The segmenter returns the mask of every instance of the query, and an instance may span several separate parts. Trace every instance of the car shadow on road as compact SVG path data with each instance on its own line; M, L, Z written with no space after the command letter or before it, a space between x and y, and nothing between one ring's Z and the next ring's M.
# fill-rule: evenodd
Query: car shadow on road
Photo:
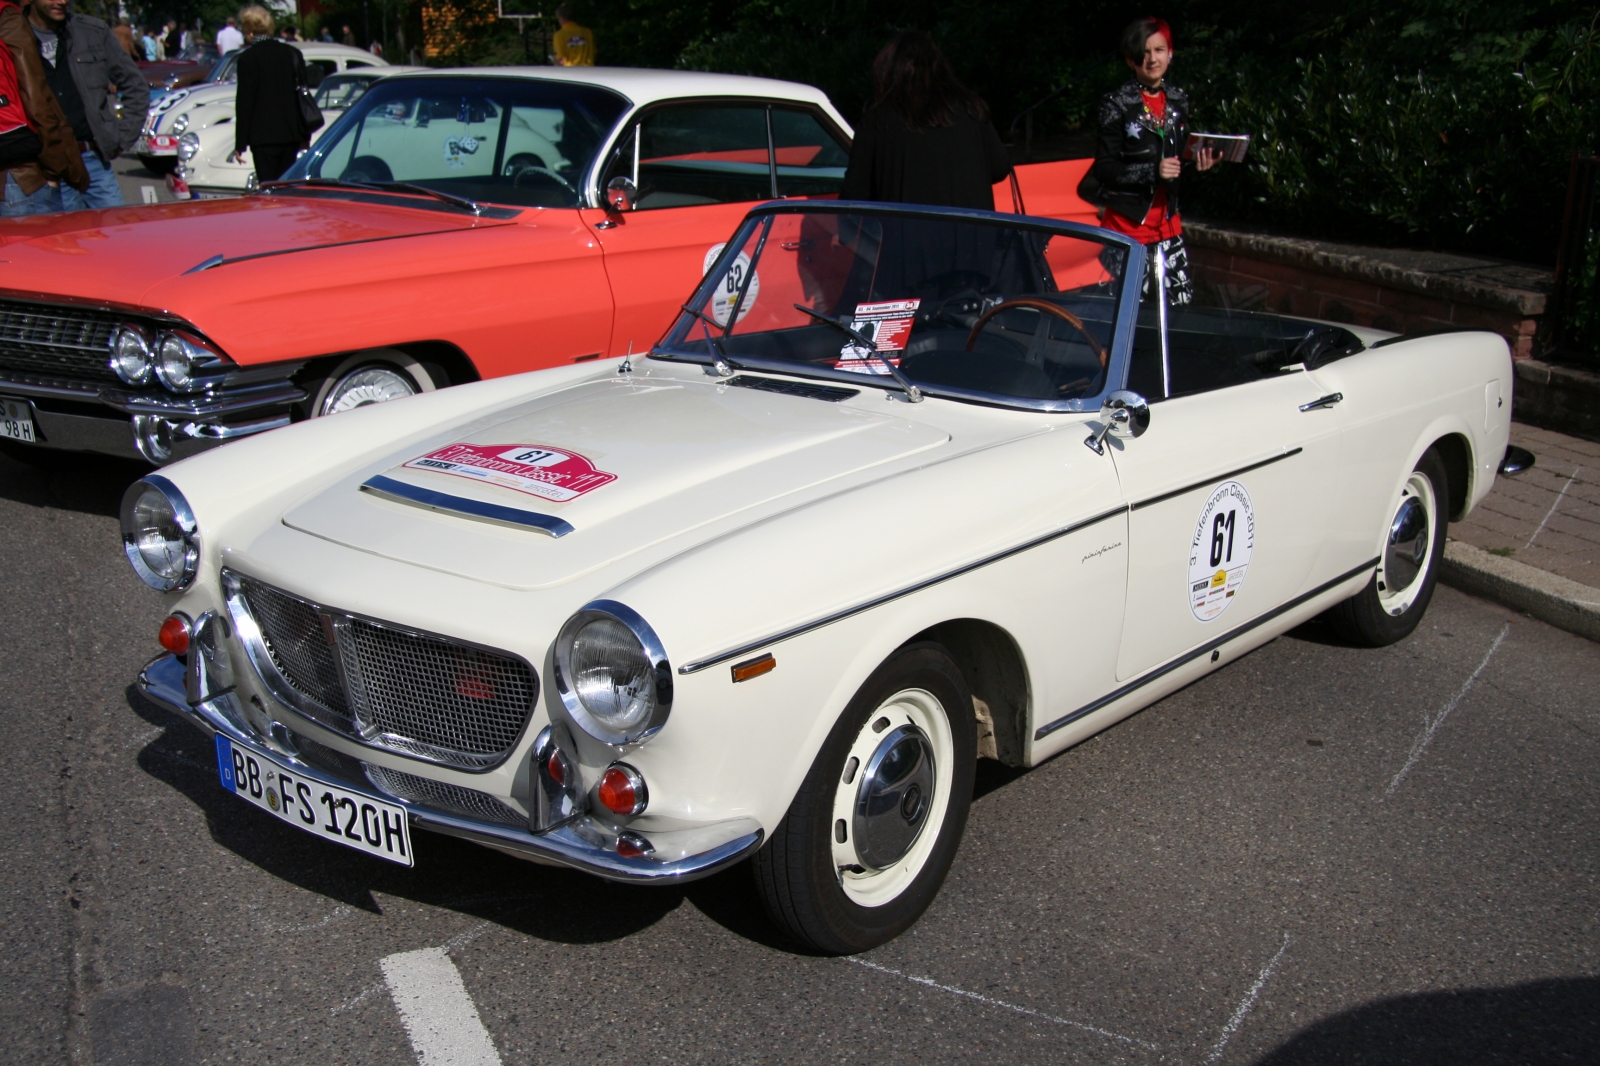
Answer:
M113 457L55 453L40 455L35 463L23 463L0 453L0 497L31 506L52 508L93 515L118 517L122 495L128 486L152 470L148 464Z
M137 760L141 770L187 797L204 813L212 840L268 874L335 901L375 914L383 913L374 893L456 911L549 942L575 944L603 943L625 938L655 924L683 903L684 889L622 885L566 869L542 866L457 839L427 832L414 833L415 866L409 869L319 840L222 791L215 766L215 747L208 736L130 687L127 694L129 706L143 719L167 731L140 750Z
M1511 1064L1537 1066L1600 1061L1600 977L1546 979L1506 987L1420 993L1368 1003L1309 1026L1257 1060L1256 1066L1329 1066L1357 1063L1372 1066L1431 1063Z

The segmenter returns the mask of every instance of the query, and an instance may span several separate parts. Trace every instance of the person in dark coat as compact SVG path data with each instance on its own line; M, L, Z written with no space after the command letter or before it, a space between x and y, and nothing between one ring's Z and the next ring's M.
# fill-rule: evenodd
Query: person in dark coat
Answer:
M90 180L71 126L48 82L35 37L24 14L15 3L0 3L0 45L9 49L16 74L21 104L40 145L35 159L18 161L0 171L0 182L4 188L0 217L10 218L53 211L59 196L59 184L63 181L80 191L88 188Z
M1172 58L1170 26L1161 19L1141 18L1123 31L1120 50L1135 78L1101 98L1097 111L1098 133L1095 161L1078 192L1102 209L1102 225L1148 246L1160 246L1167 264L1167 298L1174 305L1190 304L1193 295L1178 206L1179 185L1184 169L1205 171L1217 162L1216 154L1202 149L1190 163L1180 159L1188 131L1189 100L1183 90L1165 80ZM1151 287L1148 273L1143 291Z
M239 20L248 41L237 62L235 149L229 158L236 162L247 149L252 157L258 182L276 180L292 165L299 150L308 146L309 140L300 109L298 91L305 82L305 59L299 49L273 37L275 20L264 7L253 5L241 9Z
M1005 179L1012 169L1006 150L992 124L985 101L962 86L941 51L925 32L910 31L897 34L873 60L876 100L867 108L856 131L840 199L910 203L994 210L992 185Z

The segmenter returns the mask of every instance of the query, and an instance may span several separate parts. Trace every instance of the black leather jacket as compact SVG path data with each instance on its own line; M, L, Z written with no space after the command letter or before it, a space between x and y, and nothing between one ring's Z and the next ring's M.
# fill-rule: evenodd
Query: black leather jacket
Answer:
M1133 80L1101 98L1097 112L1097 143L1094 163L1078 190L1087 200L1136 222L1143 221L1153 204L1160 158L1180 155L1188 133L1188 100L1185 91L1170 84L1165 85L1166 105L1162 123L1157 125L1145 114L1139 81ZM1168 213L1177 214L1179 178L1165 181Z

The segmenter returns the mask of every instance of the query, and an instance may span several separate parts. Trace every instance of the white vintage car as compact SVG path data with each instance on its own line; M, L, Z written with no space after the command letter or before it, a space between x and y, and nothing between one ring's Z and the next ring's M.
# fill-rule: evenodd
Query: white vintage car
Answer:
M679 882L752 858L770 912L800 940L824 952L858 952L908 929L939 890L962 836L978 757L1031 767L1324 611L1352 641L1382 646L1414 630L1436 585L1446 525L1488 493L1507 446L1513 369L1505 340L1483 332L1406 339L1322 322L1140 302L1147 252L1107 230L1010 214L787 200L757 207L713 260L673 329L650 353L456 387L266 433L168 467L131 487L122 508L126 554L142 578L170 596L163 655L142 672L142 690L215 734L222 786L289 825L383 859L412 864L420 828L622 881Z

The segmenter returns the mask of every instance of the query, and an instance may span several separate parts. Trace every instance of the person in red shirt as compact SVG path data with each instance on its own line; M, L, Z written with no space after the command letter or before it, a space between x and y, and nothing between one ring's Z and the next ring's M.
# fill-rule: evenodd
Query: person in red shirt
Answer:
M1170 304L1188 304L1193 296L1178 206L1179 183L1185 167L1206 171L1218 160L1215 152L1201 151L1190 164L1180 158L1188 127L1188 95L1165 79L1172 60L1171 29L1163 19L1143 18L1129 25L1122 34L1121 51L1135 78L1101 99L1098 110L1098 134L1095 161L1079 192L1102 209L1102 225L1148 246L1159 245L1167 260L1167 294ZM1147 274L1143 291L1149 294L1151 281Z

